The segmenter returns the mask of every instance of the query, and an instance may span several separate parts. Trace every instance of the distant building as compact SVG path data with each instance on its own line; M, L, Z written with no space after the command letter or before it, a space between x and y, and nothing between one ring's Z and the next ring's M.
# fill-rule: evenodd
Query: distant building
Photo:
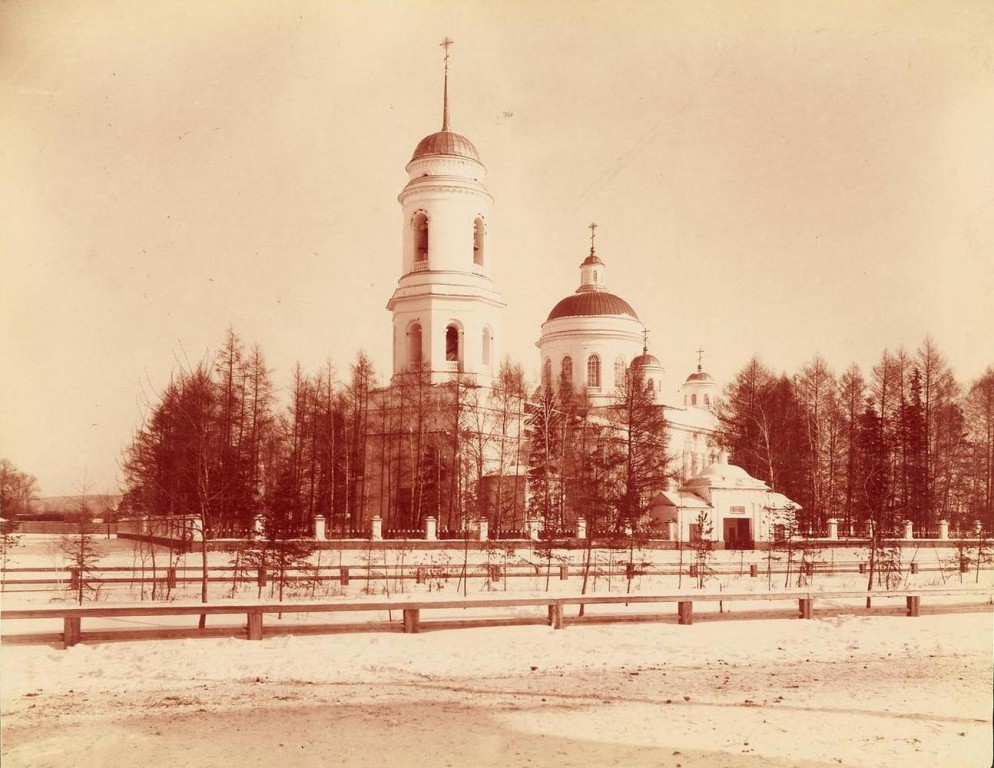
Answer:
M651 503L650 516L657 530L670 530L670 537L683 541L691 541L704 536L712 541L721 542L728 548L750 548L754 542L770 542L790 528L799 506L783 495L772 491L764 481L751 477L744 469L727 463L727 454L721 453L719 460L673 489L660 492ZM779 532L777 526L784 526Z

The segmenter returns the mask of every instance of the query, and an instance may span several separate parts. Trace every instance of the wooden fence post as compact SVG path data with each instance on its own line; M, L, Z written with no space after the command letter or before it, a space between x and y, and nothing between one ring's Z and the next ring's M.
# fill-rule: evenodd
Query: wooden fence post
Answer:
M81 617L64 617L64 631L63 636L64 644L66 648L74 646L80 641L81 633Z
M813 599L809 598L799 598L799 618L804 619L812 619L812 609Z
M343 586L349 586L349 568L346 566L340 566L340 584Z
M564 564L560 564L560 580L568 580L569 576L568 569L568 565Z
M420 613L419 609L411 609L405 608L403 611L403 629L404 633L418 633L420 625Z
M563 612L563 606L559 603L549 604L549 611L550 623L553 629L563 629L564 625Z
M167 570L167 589L175 589L177 584L177 573L175 567L170 566Z
M248 640L261 640L263 636L263 614L260 612L248 612L247 617L248 629L247 634Z
M754 563L750 563L750 577L758 577L758 564Z
M681 625L689 625L693 623L693 605L692 601L680 601L678 604L678 623Z
M914 595L906 597L907 609L907 615L910 617L916 617L920 616L920 596Z
M267 586L268 581L267 576L267 572L265 567L259 567L257 575L257 584L259 588Z
M81 577L79 568L72 568L70 571L70 588L74 591L78 590L80 585L80 579Z

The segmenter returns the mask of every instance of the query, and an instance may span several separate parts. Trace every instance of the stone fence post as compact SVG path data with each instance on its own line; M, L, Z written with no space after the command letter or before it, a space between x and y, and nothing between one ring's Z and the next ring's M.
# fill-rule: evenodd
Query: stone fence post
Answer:
M941 540L949 540L949 521L945 520L940 520L938 526L938 538Z
M437 540L437 519L432 516L428 516L425 521L425 540L429 541L433 541Z
M838 520L835 518L830 518L827 520L828 532L828 539L833 540L838 540Z
M913 522L909 520L904 522L904 528L903 539L910 540L914 538L913 529Z
M578 539L586 539L587 535L587 522L585 518L581 517L577 519L577 530L576 535Z
M314 538L317 540L324 540L326 537L326 521L324 516L320 515L316 515L314 519Z
M528 521L528 531L529 539L535 541L539 539L540 527L541 520L538 518L530 518Z
M478 520L478 537L480 541L487 541L489 537L489 521L485 519Z
M382 541L382 517L376 515L371 518L371 533L370 538L374 541Z

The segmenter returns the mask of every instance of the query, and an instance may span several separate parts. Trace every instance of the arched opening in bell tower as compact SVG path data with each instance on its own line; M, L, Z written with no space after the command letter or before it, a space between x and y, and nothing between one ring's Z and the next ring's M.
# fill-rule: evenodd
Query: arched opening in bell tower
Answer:
M408 366L410 371L417 371L421 366L423 359L423 346L422 329L419 323L413 323L408 330Z
M427 262L429 250L429 221L427 213L423 211L419 211L412 217L412 227L414 235L414 256L415 262Z
M454 324L450 324L446 327L445 338L445 353L447 362L458 362L460 359L460 334L458 326Z

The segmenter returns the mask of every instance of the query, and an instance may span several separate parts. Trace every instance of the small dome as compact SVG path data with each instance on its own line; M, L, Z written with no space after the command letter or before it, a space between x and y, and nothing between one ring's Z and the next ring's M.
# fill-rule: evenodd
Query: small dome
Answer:
M469 158L476 161L481 162L478 152L472 142L463 136L451 131L444 130L429 135L422 139L417 146L412 157L412 161L428 155L444 155Z
M612 293L602 290L588 290L570 295L563 299L553 308L548 317L548 321L565 317L606 315L627 316L639 320L633 308L625 301Z
M604 263L596 254L592 249L591 252L582 263L581 266L599 265L603 265Z
M660 361L654 356L645 351L643 354L635 358L632 362L632 368L657 367L662 367Z
M708 466L700 473L699 477L712 477L728 479L752 479L750 475L742 468L738 466L720 462L716 462Z
M698 382L713 382L713 378L708 374L702 371L697 371L688 376L685 383Z

